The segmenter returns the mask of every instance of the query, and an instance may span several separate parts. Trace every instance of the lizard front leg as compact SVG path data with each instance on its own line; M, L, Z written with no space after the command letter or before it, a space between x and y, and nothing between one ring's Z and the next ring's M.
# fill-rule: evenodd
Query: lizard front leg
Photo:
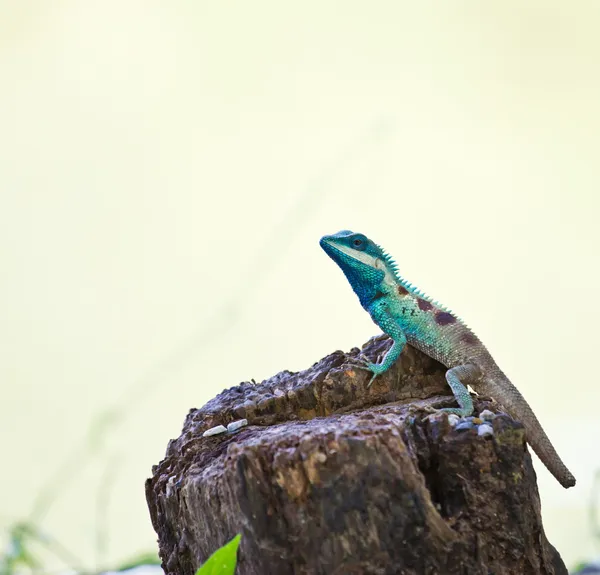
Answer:
M368 310L373 320L385 333L391 337L393 341L393 345L387 352L380 362L376 363L365 361L364 368L372 372L372 376L367 386L369 388L376 376L385 373L393 365L400 355L407 343L407 339L405 334L398 322L389 311L387 303L383 297L372 304L369 310Z
M439 410L444 412L451 413L464 417L471 415L474 409L471 396L466 386L468 384L474 384L480 380L482 373L479 367L473 364L466 364L449 368L446 373L446 379L453 393L456 400L460 407L458 408L443 408Z

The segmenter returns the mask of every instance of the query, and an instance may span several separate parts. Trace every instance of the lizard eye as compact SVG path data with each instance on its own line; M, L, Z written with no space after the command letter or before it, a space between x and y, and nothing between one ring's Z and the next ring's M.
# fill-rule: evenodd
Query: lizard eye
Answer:
M351 237L351 244L354 249L358 251L363 251L367 249L368 244L368 240L364 235L360 234L356 234Z

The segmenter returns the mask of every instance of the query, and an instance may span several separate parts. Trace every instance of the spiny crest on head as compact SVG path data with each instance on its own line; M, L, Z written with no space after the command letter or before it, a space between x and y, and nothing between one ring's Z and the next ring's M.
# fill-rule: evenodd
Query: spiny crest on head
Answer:
M399 281L401 281L398 270L398 267L395 261L390 254L377 244L375 244L382 254L384 261L389 268L394 274Z

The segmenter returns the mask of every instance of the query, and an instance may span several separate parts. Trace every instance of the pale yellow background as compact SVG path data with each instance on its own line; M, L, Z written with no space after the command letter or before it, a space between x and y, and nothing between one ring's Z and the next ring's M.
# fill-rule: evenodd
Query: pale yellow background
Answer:
M536 460L547 533L568 563L596 554L587 517L593 474L600 465L597 371L599 312L600 2L232 2L131 0L14 2L0 1L0 330L1 432L0 517L3 527L29 514L37 494L74 450L86 447L93 418L96 456L88 466L82 457L58 481L67 487L45 516L42 525L92 566L98 561L114 561L155 545L144 498L144 480L162 456L169 438L177 436L187 411L241 380L265 378L282 369L300 370L335 349L350 349L377 332L339 271L318 247L319 236L347 227L367 233L396 256L402 274L466 318L532 404L579 483L566 492ZM97 523L108 525L109 546L97 545Z

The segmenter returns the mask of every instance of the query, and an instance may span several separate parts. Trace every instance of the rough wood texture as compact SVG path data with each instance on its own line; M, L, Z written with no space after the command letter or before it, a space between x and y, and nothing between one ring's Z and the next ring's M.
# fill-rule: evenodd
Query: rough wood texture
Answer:
M200 410L190 410L180 437L170 442L165 459L156 467L146 485L147 498L166 574L189 575L217 548L241 531L239 575L298 574L567 574L567 570L555 549L548 543L542 527L536 477L526 448L522 426L503 414L493 419L494 436L478 436L476 428L459 431L450 426L444 414L425 419L427 406L451 404L442 366L411 347L406 349L397 365L367 389L368 373L353 366L356 348L347 355L337 351L301 373L283 372L260 384L246 383L224 391ZM201 438L204 430L245 417L251 424L235 434ZM371 340L362 351L372 359L387 349L390 341L382 337ZM476 403L477 413L486 408L497 412L498 405L480 398Z

